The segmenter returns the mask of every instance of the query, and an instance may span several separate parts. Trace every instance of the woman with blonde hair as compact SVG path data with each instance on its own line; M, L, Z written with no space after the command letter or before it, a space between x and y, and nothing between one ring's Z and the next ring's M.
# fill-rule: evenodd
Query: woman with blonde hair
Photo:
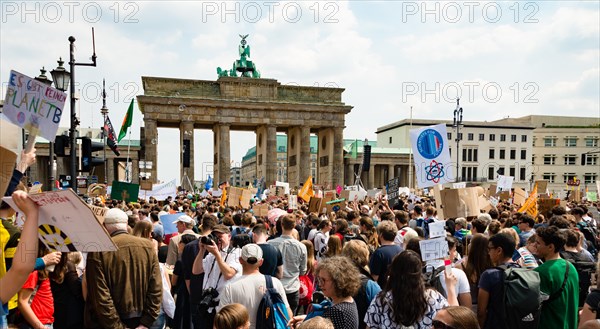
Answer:
M330 257L340 255L342 251L342 243L340 239L337 235L331 235L328 240L327 245L327 251L326 251L324 256L326 257Z
M360 229L360 235L362 239L367 245L371 255L379 246L378 235L372 219L366 216L362 216L359 221Z
M433 328L436 329L450 328L455 329L479 329L480 327L475 313L466 307L460 306L450 306L445 308L438 311L433 321Z
M335 329L333 323L329 319L318 316L301 323L297 328L298 329Z
M215 316L214 321L214 329L246 329L250 328L250 324L249 315L246 307L241 304L235 303L224 306L224 307L219 310Z

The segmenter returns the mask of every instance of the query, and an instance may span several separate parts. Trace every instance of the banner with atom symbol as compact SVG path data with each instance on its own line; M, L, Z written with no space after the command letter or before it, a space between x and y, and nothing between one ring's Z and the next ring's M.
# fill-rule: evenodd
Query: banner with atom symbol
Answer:
M417 129L410 130L410 135L413 153L417 184L419 188L423 188L446 183L454 182L454 178L452 174L448 140L445 123Z

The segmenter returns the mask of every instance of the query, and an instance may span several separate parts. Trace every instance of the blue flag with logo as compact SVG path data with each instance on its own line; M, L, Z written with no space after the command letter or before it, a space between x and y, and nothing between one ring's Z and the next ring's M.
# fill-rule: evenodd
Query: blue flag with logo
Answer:
M213 180L211 176L209 174L207 182L205 184L205 190L210 190L212 188L213 184Z

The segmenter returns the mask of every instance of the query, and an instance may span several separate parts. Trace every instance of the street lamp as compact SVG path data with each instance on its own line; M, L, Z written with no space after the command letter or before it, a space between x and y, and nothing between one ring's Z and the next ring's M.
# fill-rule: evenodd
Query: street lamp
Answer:
M70 84L70 123L69 136L71 165L70 168L70 185L73 190L77 191L77 159L75 138L76 140L77 126L79 125L79 121L76 115L75 75L75 66L96 66L96 58L95 47L94 30L92 27L93 50L92 63L77 63L75 60L75 47L74 43L76 39L72 35L68 39L70 46L70 59L69 63L70 67L70 72L66 71L62 65L64 63L61 58L58 62L60 66L51 72L53 78L55 82L57 89L65 91Z
M54 168L54 164L53 157L54 159L53 150L53 143L51 140L48 145L49 145L48 166L48 186L46 187L47 191L52 191L54 183L54 174L53 176ZM45 73L47 72L43 66L40 70L40 76L34 78L34 79L43 83L47 85L47 86L51 86L53 82L47 77Z
M458 180L460 171L459 158L459 143L461 139L460 132L460 127L462 126L463 116L463 110L461 106L460 108L459 102L459 98L457 98L457 105L455 110L454 111L454 115L453 126L456 130L456 139L455 137L456 145L456 165L457 169L456 178L458 182Z

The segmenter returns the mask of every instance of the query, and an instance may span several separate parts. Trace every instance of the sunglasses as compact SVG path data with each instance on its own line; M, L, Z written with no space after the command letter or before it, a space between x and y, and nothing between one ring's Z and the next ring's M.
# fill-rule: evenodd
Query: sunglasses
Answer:
M434 329L454 329L454 328L438 320L433 320L432 324Z

